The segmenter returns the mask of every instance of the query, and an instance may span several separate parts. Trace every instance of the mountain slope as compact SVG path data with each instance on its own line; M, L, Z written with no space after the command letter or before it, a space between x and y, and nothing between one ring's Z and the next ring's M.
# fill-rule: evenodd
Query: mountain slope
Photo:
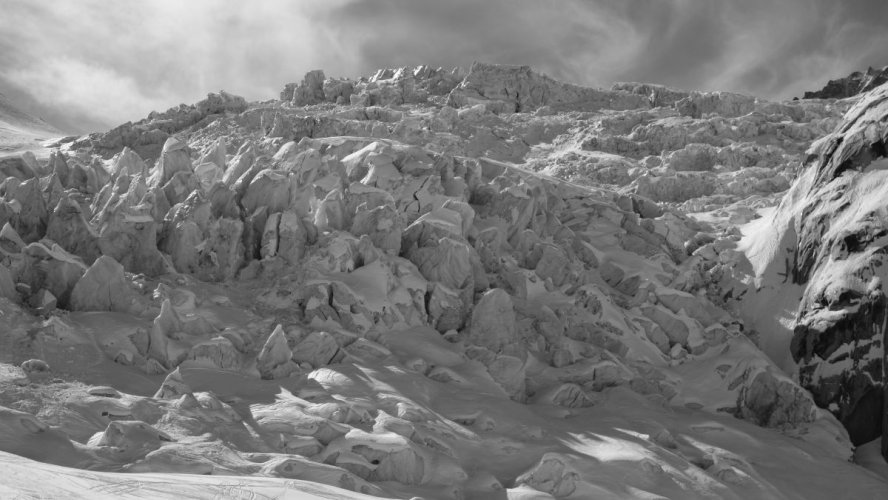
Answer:
M284 88L280 100L252 104L225 92L70 142L44 162L3 163L4 190L0 205L0 308L7 328L0 336L0 452L21 471L36 459L114 491L135 472L152 474L132 496L169 495L167 474L219 475L199 480L209 499L239 475L236 494L256 495L276 486L299 499L299 479L325 484L310 493L350 499L360 494L401 498L881 498L888 482L851 463L853 444L839 422L762 350L774 332L754 329L743 302L756 292L759 260L776 276L773 247L752 263L738 250L739 226L779 203L811 141L836 127L850 102L769 102L739 94L690 92L647 84L619 84L608 90L566 85L522 67L476 64L469 69L399 68L356 80L326 78L319 70ZM48 465L31 472L36 489ZM72 495L90 496L75 484Z
M885 206L888 161L885 144L888 137L888 85L883 85L864 95L846 115L841 126L812 146L811 160L770 219L771 227L783 229L782 246L769 261L785 268L788 287L801 287L803 294L799 304L790 348L794 360L800 364L800 381L812 391L818 404L833 411L847 427L855 444L862 444L882 436L883 455L888 456L888 399L886 393L885 323L888 304L883 289L885 278L886 219ZM759 238L775 239L771 235L760 233Z
M58 137L65 134L53 126L41 119L28 114L17 107L0 92L0 155L6 155L26 150L38 150L42 148L41 142L51 138Z
M825 87L818 91L804 92L804 99L826 99L835 98L839 99L846 98L871 91L885 83L888 82L888 66L878 69L870 67L864 72L854 72L846 77L834 80L830 80Z

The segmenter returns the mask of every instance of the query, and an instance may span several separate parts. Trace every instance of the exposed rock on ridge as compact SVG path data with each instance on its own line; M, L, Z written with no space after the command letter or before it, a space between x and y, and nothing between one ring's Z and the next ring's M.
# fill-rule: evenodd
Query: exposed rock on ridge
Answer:
M878 69L870 67L864 72L855 71L846 77L829 81L820 91L806 91L804 94L804 99L829 99L833 98L840 99L851 97L860 94L868 92L885 83L888 82L888 66Z

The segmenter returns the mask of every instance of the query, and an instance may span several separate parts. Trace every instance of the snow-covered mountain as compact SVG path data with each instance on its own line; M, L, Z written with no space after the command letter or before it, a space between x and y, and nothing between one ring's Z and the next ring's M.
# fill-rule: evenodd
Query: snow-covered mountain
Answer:
M52 138L63 136L64 133L42 119L29 114L18 107L4 95L0 92L0 156L7 156L29 150L42 150L42 142Z
M600 90L562 83L525 68L475 63L470 69L390 68L357 80L328 78L319 70L284 88L279 100L251 103L224 92L100 133L69 140L45 162L26 156L2 163L0 266L0 457L11 478L0 483L2 494L80 498L266 497L275 498L885 498L888 481L877 450L884 414L884 300L879 281L881 171L885 132L884 86L860 97L772 102L733 93L702 93L632 82Z

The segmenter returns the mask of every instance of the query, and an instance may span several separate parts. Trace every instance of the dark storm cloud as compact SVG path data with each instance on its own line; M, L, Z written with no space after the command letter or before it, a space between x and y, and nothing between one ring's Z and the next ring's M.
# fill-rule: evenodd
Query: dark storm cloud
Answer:
M86 129L138 119L152 110L201 99L207 92L223 88L254 100L274 97L285 82L296 81L309 69L322 68L331 76L358 76L379 68L423 64L448 67L469 65L473 60L528 65L557 78L581 84L607 86L616 81L647 81L700 90L732 90L773 98L787 98L868 65L888 65L888 1L876 0L341 0L308 1L154 0L137 2L4 0L0 20L0 91L21 97L48 118L69 119L77 129Z
M749 89L764 95L782 96L799 95L805 90L820 88L830 79L845 75L855 70L863 70L870 66L880 67L888 64L888 2L880 0L848 0L836 1L797 2L791 9L785 9L781 17L771 18L765 23L771 34L763 33L759 45L762 49L748 67L740 67L735 72L738 89Z
M467 0L442 1L358 0L326 12L318 19L341 38L353 41L359 54L358 60L365 69L413 64L420 62L437 66L467 66L475 59L506 64L528 64L555 77L585 80L587 76L586 64L613 65L621 62L617 56L620 49L612 50L619 41L615 36L614 29L630 28L617 14L611 4L616 2L597 2L592 10L579 1L527 1L489 0L482 2Z
M652 81L686 88L735 90L775 98L786 98L868 65L888 65L888 3L883 0L715 0L531 1L510 0L441 2L437 1L355 0L329 12L323 20L341 36L358 44L359 60L368 68L428 61L447 66L476 59L534 66L550 74L582 83L607 85L618 80Z

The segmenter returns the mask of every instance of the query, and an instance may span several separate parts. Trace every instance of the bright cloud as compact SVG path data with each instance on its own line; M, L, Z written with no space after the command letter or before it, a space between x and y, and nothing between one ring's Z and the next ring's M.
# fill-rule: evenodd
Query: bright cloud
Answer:
M129 116L143 116L156 109L169 107L170 100L157 96L147 96L141 93L139 86L133 77L121 74L112 69L73 59L63 57L48 59L41 64L32 67L12 70L8 75L9 79L28 89L35 99L50 106L67 109L77 114L90 115L100 119L114 120Z

